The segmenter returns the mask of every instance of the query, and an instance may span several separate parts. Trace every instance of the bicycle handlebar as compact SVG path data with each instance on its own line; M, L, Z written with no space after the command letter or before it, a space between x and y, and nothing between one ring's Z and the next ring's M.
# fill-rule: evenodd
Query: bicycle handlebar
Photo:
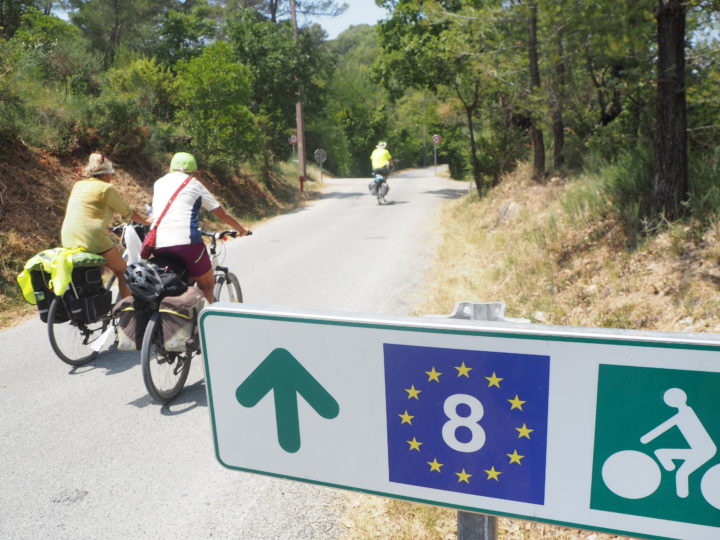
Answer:
M235 230L228 230L220 232L209 232L201 231L201 235L211 238L215 240L222 240L228 237L236 238L239 234L239 232ZM248 230L246 236L252 235L252 231Z
M132 221L126 224L124 223L116 226L108 227L108 230L113 233L119 235L123 233L126 226L134 227L137 231L138 228L145 232L150 229L148 225L141 224L137 222Z

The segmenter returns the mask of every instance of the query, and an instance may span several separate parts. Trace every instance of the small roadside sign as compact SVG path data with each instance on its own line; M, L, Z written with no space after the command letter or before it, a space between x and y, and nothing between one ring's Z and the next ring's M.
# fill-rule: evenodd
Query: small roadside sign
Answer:
M317 164L320 165L326 161L327 157L326 151L325 150L320 148L321 149L316 149L314 153L314 158Z
M289 137L289 144L293 145L297 145L298 141L298 139L297 135L294 134Z
M294 310L251 305L215 303L201 312L200 325L208 396L217 460L229 468L489 514L510 516L631 535L692 539L720 538L720 416L716 404L720 386L720 335L710 334L641 332L437 318L412 318Z
M435 145L439 145L442 141L442 139L440 135L436 134L434 134L431 139L433 144Z

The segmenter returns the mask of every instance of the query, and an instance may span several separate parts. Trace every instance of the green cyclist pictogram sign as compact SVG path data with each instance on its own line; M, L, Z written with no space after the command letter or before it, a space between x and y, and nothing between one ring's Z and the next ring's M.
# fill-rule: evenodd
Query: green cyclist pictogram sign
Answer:
M600 365L599 372L596 427L591 498L591 508L627 514L688 522L711 526L720 526L720 455L717 450L720 439L720 413L717 406L720 389L720 373L608 365Z

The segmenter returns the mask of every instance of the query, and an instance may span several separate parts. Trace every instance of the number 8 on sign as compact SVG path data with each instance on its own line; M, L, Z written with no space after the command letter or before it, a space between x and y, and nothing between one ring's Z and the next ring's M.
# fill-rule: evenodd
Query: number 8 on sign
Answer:
M473 396L466 394L455 394L450 396L445 400L443 408L448 420L443 426L442 431L442 436L445 443L455 451L467 453L475 452L479 450L484 446L486 439L486 435L484 429L477 423L483 418L484 410L482 404L478 399ZM462 427L467 428L471 433L471 437L469 441L465 442L460 441L457 437L457 430ZM469 407L470 411L469 415L463 416L458 414L458 406L465 405Z

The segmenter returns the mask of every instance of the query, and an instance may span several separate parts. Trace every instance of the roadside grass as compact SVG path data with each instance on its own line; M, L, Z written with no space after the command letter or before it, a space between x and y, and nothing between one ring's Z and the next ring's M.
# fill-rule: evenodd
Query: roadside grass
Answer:
M506 315L545 324L671 331L720 332L720 269L720 224L716 221L667 223L664 229L638 240L635 230L626 231L622 216L615 217L600 178L586 176L572 179L554 178L542 185L531 181L529 166L523 165L481 199L475 193L448 203L438 223L442 241L425 283L424 301L416 306L413 315L450 314L459 301L506 302ZM348 538L422 538L442 540L456 536L456 511L369 496L356 495L345 519ZM567 540L607 540L620 537L535 522L498 518L499 540L536 540L548 538Z
M529 318L534 322L575 326L610 327L670 331L720 332L720 298L716 292L720 281L720 224L675 223L631 249L621 222L613 218L595 179L585 178L569 181L555 179L544 185L533 183L522 167L481 200L473 195L447 205L441 220L443 241L433 268L429 275L426 301L416 309L416 315L431 313L449 313L457 301L505 301L508 316Z

